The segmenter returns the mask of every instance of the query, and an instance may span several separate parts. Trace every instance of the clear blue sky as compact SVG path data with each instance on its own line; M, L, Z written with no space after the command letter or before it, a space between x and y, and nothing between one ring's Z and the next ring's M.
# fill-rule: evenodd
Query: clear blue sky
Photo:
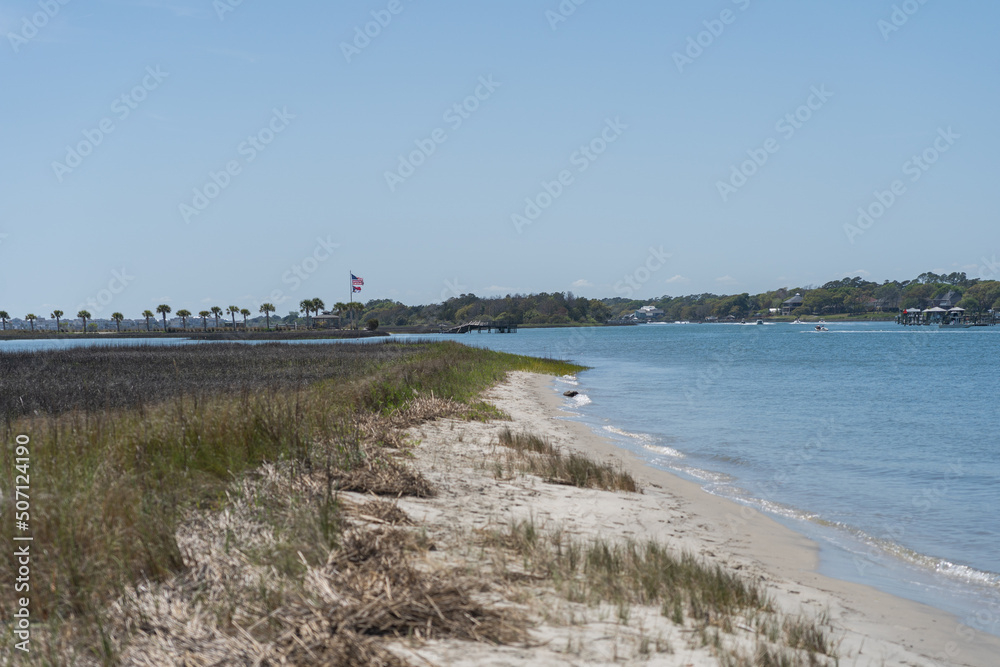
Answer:
M925 270L981 272L982 260L1000 254L995 198L1000 139L997 129L1000 4L992 2L920 0L637 2L585 1L560 21L558 0L485 2L413 0L352 2L221 0L10 0L0 10L3 150L0 156L0 307L17 316L60 308L74 315L81 303L103 296L100 317L118 309L131 317L162 302L196 312L210 305L250 307L271 299L283 315L304 298L347 300L349 269L366 279L362 299L391 298L412 304L436 302L457 292L493 293L563 291L594 297L620 295L625 275L638 280L635 295L753 292L861 274L872 280L912 277ZM878 218L856 229L859 206L879 213L877 191L895 199ZM417 149L417 141L435 148L411 173L399 161ZM731 171L754 154L768 157L743 183ZM548 206L529 221L526 197ZM907 161L926 152L937 161L922 168ZM666 261L649 259L651 246L671 255Z

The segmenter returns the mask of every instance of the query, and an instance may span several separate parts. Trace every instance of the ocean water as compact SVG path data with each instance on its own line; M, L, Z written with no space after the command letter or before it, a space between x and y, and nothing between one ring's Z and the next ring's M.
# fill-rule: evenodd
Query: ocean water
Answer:
M701 482L705 490L760 509L819 543L822 574L859 582L952 612L976 630L1000 634L1000 327L954 330L875 323L828 323L829 332L815 332L813 326L778 323L761 325L657 324L586 329L523 329L515 334L468 334L453 337L462 342L512 352L568 359L592 368L558 384L581 393L565 405L571 415L653 465Z
M566 359L591 367L577 376L556 381L558 390L573 388L581 394L565 401L566 414L641 457L648 464L700 482L704 490L759 509L819 543L821 573L862 583L954 613L973 629L1000 634L1000 327L952 330L878 323L833 323L829 332L815 332L812 325L779 324L755 325L656 324L628 327L524 329L515 334L431 335L509 352ZM85 341L0 342L0 350L61 347ZM151 339L161 344L187 344L181 339Z

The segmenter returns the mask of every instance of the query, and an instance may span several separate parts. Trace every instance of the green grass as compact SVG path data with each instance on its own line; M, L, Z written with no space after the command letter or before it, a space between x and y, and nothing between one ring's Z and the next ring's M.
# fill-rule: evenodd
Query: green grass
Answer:
M520 569L514 571L514 580L524 579L522 571L551 582L559 593L571 601L595 606L605 604L615 607L622 622L627 623L631 604L658 607L663 615L676 624L696 628L703 646L714 646L721 664L731 667L781 666L796 667L836 664L835 647L823 628L825 617L812 621L797 617L782 618L762 586L716 564L709 564L688 553L676 553L659 542L613 542L603 539L581 542L557 532L539 531L532 521L518 521L501 530L485 534L483 545L516 555ZM758 637L755 655L747 656L724 639L738 625L753 626ZM509 571L510 565L504 560L499 565L500 571Z
M585 456L572 452L566 454L547 441L535 435L524 433L516 434L505 428L500 434L498 440L499 444L517 453L517 466L521 471L536 474L551 482L586 488L594 488L612 491L639 492L640 488L637 482L629 473L617 466L606 463L598 463Z
M707 565L690 554L675 555L662 544L651 541L642 544L630 541L619 544L600 539L586 544L565 538L562 534L542 534L531 522L516 522L489 540L513 550L521 557L528 568L553 580L571 601L593 604L605 602L620 606L635 604L658 606L677 623L685 618L708 619L713 625L722 618L744 611L768 610L771 604L763 589L718 566Z
M454 343L413 344L379 343L366 345L268 346L212 345L165 348L89 348L66 355L51 352L0 356L5 372L3 394L24 397L30 411L18 401L6 401L3 439L10 444L18 433L30 436L32 493L31 528L38 560L33 562L32 616L38 620L96 613L113 596L141 579L160 580L183 568L174 533L188 508L221 506L227 485L266 462L285 462L302 476L323 470L333 489L351 478L393 484L393 473L406 470L357 431L360 416L397 414L416 396L429 395L468 403L512 369L563 374L580 370L574 365L465 347ZM13 590L16 569L13 559L14 512L9 502L0 511L0 544L8 555L0 561L0 587ZM14 448L2 448L0 484L9 489L14 482ZM12 612L13 597L0 597L0 617Z

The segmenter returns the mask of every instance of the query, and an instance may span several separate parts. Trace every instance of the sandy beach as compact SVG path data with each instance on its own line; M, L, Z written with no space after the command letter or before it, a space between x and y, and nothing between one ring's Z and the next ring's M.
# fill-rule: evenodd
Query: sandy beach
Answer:
M444 546L447 559L463 559L475 570L477 553L468 537L528 519L542 530L560 531L578 539L657 540L675 550L689 552L763 584L783 614L823 619L833 640L840 665L955 665L988 667L1000 664L1000 639L965 626L947 613L863 586L818 575L816 544L758 512L704 492L698 485L664 471L653 469L581 424L564 419L563 401L552 377L514 372L507 381L491 390L485 398L511 417L512 421L481 422L439 418L410 430L409 435L416 441L411 465L427 477L439 492L433 499L400 499L399 505ZM569 665L637 662L668 665L716 665L718 660L686 627L675 625L656 608L632 608L626 621L606 609L570 603L541 586L524 601L533 616L532 639L526 646L499 646L451 641L430 642L418 646L400 642L394 649L420 663L460 665ZM498 475L498 435L504 428L536 434L565 450L580 452L595 460L616 462L640 481L642 493L610 492L549 483L531 474ZM736 628L728 641L752 650L755 640L748 628Z

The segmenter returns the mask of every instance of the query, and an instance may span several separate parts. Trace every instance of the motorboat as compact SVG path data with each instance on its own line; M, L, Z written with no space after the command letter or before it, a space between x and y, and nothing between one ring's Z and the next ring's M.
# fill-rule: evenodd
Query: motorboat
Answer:
M790 323L793 324L804 324L801 320L797 318L792 322Z
M830 330L820 324L816 324L815 331L820 332L825 332Z
M757 319L755 323L757 325L763 325L764 323L762 319Z

